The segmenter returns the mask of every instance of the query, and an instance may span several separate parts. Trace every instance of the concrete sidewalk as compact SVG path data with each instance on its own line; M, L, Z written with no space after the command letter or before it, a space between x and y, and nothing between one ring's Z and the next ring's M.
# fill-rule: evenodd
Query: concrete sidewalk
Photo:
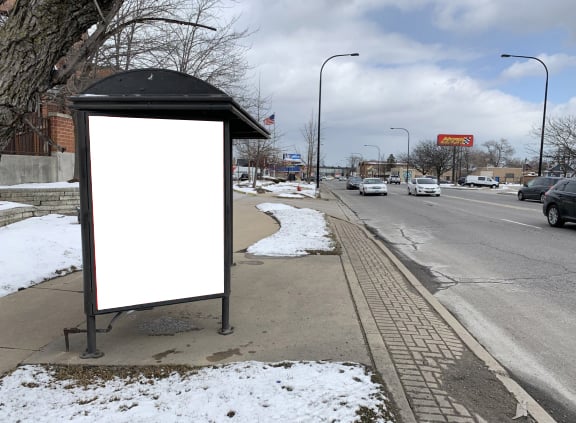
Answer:
M381 374L402 422L554 422L551 418L534 402L419 283L386 248L359 224L353 213L327 191L320 199L280 199L269 194L254 196L246 195L234 201L234 262L231 285L230 321L235 333L225 336L218 334L221 309L221 300L208 300L126 313L113 322L111 331L97 334L97 348L106 354L98 359L81 359L80 355L86 348L86 334L70 334L70 352L65 351L63 328L84 328L82 277L77 273L50 281L0 299L0 372L5 372L22 363L38 364L125 365L180 364L197 366L240 361L326 360L359 362L375 367ZM339 254L286 258L253 257L244 252L247 247L278 230L278 223L255 207L261 202L280 202L300 207L314 208L325 213L340 245ZM97 328L107 328L113 315L97 317ZM523 408L517 408L519 401L530 411L530 416L513 419Z

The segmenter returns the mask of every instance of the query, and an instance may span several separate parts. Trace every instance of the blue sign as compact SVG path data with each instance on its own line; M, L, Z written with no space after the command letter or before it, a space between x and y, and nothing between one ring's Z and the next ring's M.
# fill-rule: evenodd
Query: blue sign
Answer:
M301 154L291 153L284 153L283 156L283 160L286 161L296 161L300 162L301 160Z
M301 170L301 166L284 166L276 169L277 171L284 172L300 172Z

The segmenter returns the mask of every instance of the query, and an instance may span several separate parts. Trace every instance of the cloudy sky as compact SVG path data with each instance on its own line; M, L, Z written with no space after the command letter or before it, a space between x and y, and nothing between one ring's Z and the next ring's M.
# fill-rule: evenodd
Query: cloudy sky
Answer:
M344 165L351 154L360 154L366 159L377 159L378 150L365 144L377 145L382 155L406 153L408 133L389 127L403 127L409 131L411 148L421 140L435 140L438 134L473 134L475 146L490 140L506 139L513 145L518 158L537 157L540 140L530 133L541 126L546 76L545 67L534 59L500 58L501 53L538 57L546 64L549 74L547 117L576 115L576 96L573 88L576 77L576 44L574 20L576 9L572 0L550 0L543 2L511 0L243 0L235 4L228 12L241 16L237 27L257 30L248 40L251 47L248 57L252 70L253 84L271 97L270 112L276 115L276 134L282 134L279 143L287 153L305 153L302 130L306 123L317 117L319 80L322 63L332 55L358 52L360 57L339 57L328 61L322 73L322 159L328 165Z

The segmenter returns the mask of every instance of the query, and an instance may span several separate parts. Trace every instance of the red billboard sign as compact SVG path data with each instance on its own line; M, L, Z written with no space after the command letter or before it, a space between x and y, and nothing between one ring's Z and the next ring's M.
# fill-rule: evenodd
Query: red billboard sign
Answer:
M437 146L452 146L473 147L473 135L457 135L439 134L437 137Z

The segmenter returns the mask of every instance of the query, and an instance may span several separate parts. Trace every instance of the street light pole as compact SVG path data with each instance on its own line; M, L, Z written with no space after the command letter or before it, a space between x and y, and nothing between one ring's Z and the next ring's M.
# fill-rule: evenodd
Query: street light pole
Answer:
M545 63L540 59L536 57L519 55L501 54L501 57L506 58L512 57L521 58L532 59L540 62L543 66L546 72L545 93L544 98L543 115L541 133L541 139L539 157L538 176L542 176L542 168L543 154L545 131L546 109L547 102L548 82L548 69Z
M322 72L324 67L328 61L332 59L337 57L352 56L359 56L359 53L352 53L348 54L344 54L334 55L326 59L322 65L320 70L319 85L318 115L317 126L318 124L317 133L317 152L316 175L316 190L319 191L320 177L320 143L321 121L321 104L322 82Z
M392 127L389 129L394 130L402 130L406 132L407 133L408 141L407 154L406 173L406 181L408 184L409 168L409 163L410 143L410 134L408 130L404 128L396 127Z
M365 146L371 147L375 147L377 149L378 153L378 166L377 168L379 176L380 174L380 157L381 159L380 148L376 145L366 145L366 144L363 146L367 147Z

